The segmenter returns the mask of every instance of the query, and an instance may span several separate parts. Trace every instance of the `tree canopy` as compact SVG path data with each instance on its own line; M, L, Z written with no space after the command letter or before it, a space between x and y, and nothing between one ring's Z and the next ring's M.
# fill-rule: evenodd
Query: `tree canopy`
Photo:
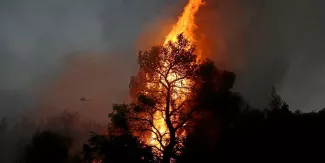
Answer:
M201 88L202 84L206 79L204 75L207 73L205 69L208 64L202 64L203 62L197 60L195 52L195 46L191 45L189 41L184 38L183 35L179 35L176 43L170 43L166 46L155 46L148 50L139 53L138 60L139 68L136 76L131 77L130 88L130 93L134 103L130 105L114 105L114 112L110 115L113 123L121 128L128 129L131 133L148 146L153 148L158 158L162 155L163 162L169 162L171 158L175 157L181 153L183 148L183 143L186 138L186 132L190 131L194 124L194 120L199 109L197 101L197 94Z

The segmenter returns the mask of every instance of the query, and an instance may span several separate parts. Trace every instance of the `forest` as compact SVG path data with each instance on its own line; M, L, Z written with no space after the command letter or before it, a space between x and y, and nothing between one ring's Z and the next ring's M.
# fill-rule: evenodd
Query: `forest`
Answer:
M0 162L35 163L111 163L124 162L143 163L156 162L160 163L215 162L250 161L296 161L304 159L309 162L324 160L323 153L325 135L323 131L325 127L325 108L317 112L304 113L295 108L291 108L278 94L274 87L271 91L269 102L267 108L255 108L249 105L239 93L232 90L236 79L235 73L219 69L215 63L208 59L198 62L194 47L180 34L176 43L170 43L166 46L156 46L146 51L141 51L138 56L139 71L131 78L129 87L132 103L113 104L112 108L113 112L102 113L108 115L109 124L102 125L80 119L77 113L66 110L59 114L40 122L26 117L11 126L4 116L0 123Z

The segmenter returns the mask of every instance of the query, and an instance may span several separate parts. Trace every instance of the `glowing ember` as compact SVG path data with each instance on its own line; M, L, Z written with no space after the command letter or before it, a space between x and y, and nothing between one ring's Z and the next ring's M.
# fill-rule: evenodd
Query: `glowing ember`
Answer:
M183 34L184 37L193 44L195 41L194 32L197 27L194 20L195 19L195 15L198 11L200 7L204 4L204 0L189 0L189 2L185 8L177 23L173 27L172 31L167 35L164 43L165 47L169 42L176 43L178 35ZM167 144L169 136L169 132L166 123L164 119L163 112L158 111L154 114L154 118L153 122L155 127L153 129L156 133L151 133L151 139L146 141L151 145L155 146L159 149L163 150L158 139L156 135L163 134L161 143L165 146ZM174 88L173 93L171 98L177 102L178 104L185 100L186 100L188 94L189 94L188 90L180 88L189 85L192 81L184 80L180 80L174 85L179 86ZM172 81L177 78L177 74L172 72L168 75L168 80ZM178 137L182 136L186 136L186 131L183 131L177 134ZM149 88L152 86L148 85L146 86ZM172 118L178 119L177 116ZM169 107L172 108L174 107Z

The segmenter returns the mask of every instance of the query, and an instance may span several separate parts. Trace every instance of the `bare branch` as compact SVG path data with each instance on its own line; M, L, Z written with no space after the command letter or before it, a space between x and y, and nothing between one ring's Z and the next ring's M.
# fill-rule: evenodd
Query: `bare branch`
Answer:
M186 89L190 90L191 88L192 87L187 87L183 86L185 87L174 85L173 86L173 87L182 89Z
M186 114L184 118L185 120L178 125L175 129L176 130L177 130L182 127L183 127L185 123L189 120L189 116L190 116L196 111L200 109L197 107L193 109L188 113Z
M186 103L190 101L191 100L186 100L182 102L176 109L172 110L172 112L170 114L172 115L176 112L180 110L185 104Z
M165 148L164 144L162 143L163 139L163 137L160 137L160 135L159 131L157 132L153 131L155 130L149 129L143 128L145 129L138 129L140 130L133 129L133 131L137 131L142 132L148 131L155 134L156 135L156 139L162 148Z
M128 117L131 119L135 119L137 121L143 121L147 122L157 131L159 131L155 126L152 121L151 121L147 119L136 117Z
M181 80L185 79L191 75L189 72L188 74L187 74L182 77L176 79L170 82L170 83L174 83Z
M162 144L162 140L164 135L161 135L161 134L154 124L153 123L153 122L147 119L145 119L137 117L131 117L129 118L133 118L137 120L149 122L149 123L151 126L151 127L155 129L155 132L149 129L145 129L143 130L151 131L156 134L157 138L159 138L158 141L163 148L165 146Z
M167 90L168 88L168 86L160 80L159 79L159 83L161 83ZM164 80L167 81L167 79Z
M163 150L155 146L146 145L147 147L154 148L161 152L163 152Z

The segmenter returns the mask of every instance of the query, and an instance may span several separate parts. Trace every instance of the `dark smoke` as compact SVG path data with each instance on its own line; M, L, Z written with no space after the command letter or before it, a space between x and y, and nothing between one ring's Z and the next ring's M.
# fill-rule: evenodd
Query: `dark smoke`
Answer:
M139 33L145 27L146 23L151 21L159 15L166 16L171 12L164 13L164 9L170 10L174 5L173 0L161 0L157 1L147 0L140 1L122 0L34 0L27 1L8 0L0 0L0 115L0 123L3 116L9 123L6 133L2 133L2 129L0 124L0 145L1 151L5 151L0 154L0 162L15 162L37 128L44 127L48 118L57 116L65 109L77 113L80 118L94 120L100 123L108 123L107 115L110 111L112 102L122 102L127 96L129 78L135 70L137 49L136 44ZM87 133L80 133L80 126L72 126L71 130L77 132L73 137L78 141L83 136L87 137ZM81 125L82 130L89 132L92 128ZM55 123L50 128L60 128L61 124ZM88 101L80 101L84 97ZM18 123L18 127L14 126Z
M10 118L27 114L31 116L55 114L64 109L69 109L80 112L80 116L95 120L104 121L112 103L127 100L127 95L129 77L134 73L136 66L136 55L138 50L157 43L182 11L182 7L187 1L161 0L141 0L141 2L132 0L37 0L22 1L14 0L0 0L0 118L6 116ZM272 85L276 85L280 93L293 109L297 108L307 111L321 109L325 104L322 98L325 92L324 79L323 50L325 21L324 1L319 0L207 0L207 5L203 7L198 16L199 36L198 46L209 46L207 54L212 57L220 68L234 71L237 75L235 89L243 94L246 99L253 105L259 107L265 106ZM91 101L80 101L83 97ZM156 34L163 29L162 35ZM31 131L21 135L28 135ZM147 30L151 29L148 35Z
M0 64L0 84L1 108L0 112L4 115L22 114L28 108L37 108L40 92L44 92L43 85L50 86L61 75L62 69L61 65L69 54L81 51L87 51L89 55L96 58L95 53L102 53L110 56L106 64L114 63L115 68L106 71L122 70L124 76L120 78L115 78L115 81L126 79L134 72L136 51L145 46L135 44L140 40L144 40L146 47L157 43L162 35L156 36L156 32L163 28L165 34L181 12L186 1L175 2L169 1L146 1L142 3L127 0L121 1L107 1L103 0L85 1L45 1L37 0L22 2L11 0L2 0L0 7L0 53L1 57ZM199 35L202 42L207 43L209 47L207 53L215 60L219 67L236 72L238 79L236 83L236 90L240 91L253 105L260 107L265 106L271 86L275 84L281 94L293 108L319 109L324 105L321 99L325 91L322 86L323 76L322 57L321 53L323 49L321 44L323 39L324 13L319 6L323 6L322 1L292 0L281 1L231 0L227 1L207 0L207 4L203 7L198 16ZM116 90L111 93L127 92L127 82L112 82ZM140 34L151 29L150 35L146 37ZM64 105L55 109L63 109ZM115 59L118 54L120 59Z
M39 108L39 96L43 97L44 90L49 89L56 80L60 80L60 76L66 73L62 65L66 63L66 58L84 58L85 55L98 60L105 58L99 65L85 60L81 62L86 65L92 64L104 68L110 67L106 74L102 74L103 78L112 78L111 82L96 84L98 90L102 87L115 87L106 101L112 101L110 98L127 90L129 77L133 72L136 65L136 58L137 50L135 46L138 34L145 26L147 22L155 19L157 15L166 16L171 12L162 13L166 10L176 5L170 1L158 1L146 0L140 3L128 0L67 0L69 1L61 0L56 1L44 0L21 1L13 0L0 0L0 74L1 78L0 83L0 118L3 115L10 115L25 114L28 108L34 110ZM93 73L89 67L87 72L81 64L75 66L83 70L88 73ZM51 108L50 113L54 109L64 109L74 107L53 104L65 108ZM106 110L101 115L105 114L111 108L106 105L100 110ZM81 93L83 89L90 90L87 87L78 88ZM89 96L85 90L80 96ZM123 77L118 77L118 72L122 72ZM86 78L79 77L79 80L88 80ZM79 101L80 97L76 97L75 101ZM71 64L67 69L73 69ZM74 79L68 82L76 82ZM41 108L44 112L47 108ZM55 100L51 102L61 102ZM99 53L103 55L95 55Z
M199 14L199 33L205 35L212 49L212 55L214 59L219 66L237 73L237 81L235 85L237 91L241 92L250 103L256 107L264 107L268 99L272 85L275 85L281 95L290 105L294 109L302 109L302 111L318 110L325 106L324 101L320 99L324 94L324 89L323 85L324 77L323 73L324 67L321 63L324 58L322 43L324 40L324 33L322 29L325 27L325 11L319 6L324 6L323 0L276 0L272 1L264 0L207 0L207 5L203 8Z

